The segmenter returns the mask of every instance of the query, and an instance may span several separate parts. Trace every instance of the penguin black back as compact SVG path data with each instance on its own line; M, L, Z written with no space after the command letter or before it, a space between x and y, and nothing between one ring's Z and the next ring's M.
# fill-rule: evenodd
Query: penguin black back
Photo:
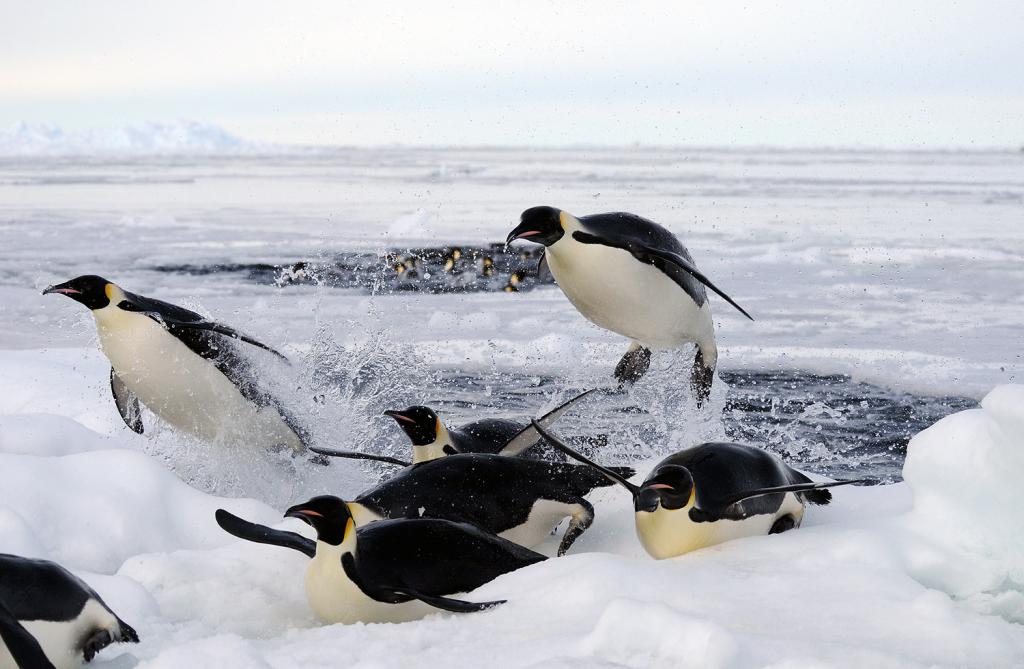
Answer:
M424 518L411 520L400 519L375 522L357 530L357 566L360 577L365 582L396 589L408 589L424 595L440 596L468 592L504 574L546 560L545 556L484 531L474 525L437 519Z
M493 533L499 533L526 521L535 502L540 499L574 503L596 488L614 484L595 470L586 466L488 454L458 454L410 466L358 497L355 501L389 518L434 517L473 523ZM631 468L617 468L626 478L634 473Z

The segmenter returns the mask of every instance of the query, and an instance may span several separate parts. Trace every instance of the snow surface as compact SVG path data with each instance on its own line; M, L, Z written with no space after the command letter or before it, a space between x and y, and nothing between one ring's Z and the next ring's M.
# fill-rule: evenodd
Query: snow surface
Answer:
M481 667L811 667L1011 667L1024 661L1021 590L1024 561L1021 520L1014 491L1024 472L1024 386L1002 386L988 395L980 408L948 417L912 440L904 484L837 489L831 507L811 507L804 528L787 534L739 540L659 563L646 557L634 536L629 498L614 488L594 494L598 520L568 555L500 578L473 593L481 599L508 598L508 605L474 615L433 614L421 621L397 625L319 626L310 614L303 595L304 556L287 550L235 541L213 523L213 510L219 506L256 521L307 532L299 522L281 520L282 505L274 508L254 499L228 499L198 491L175 476L147 439L124 429L92 374L101 365L48 363L52 350L0 353L3 369L25 369L26 356L34 360L35 378L7 377L0 407L0 550L57 560L84 576L141 635L142 644L105 651L96 667ZM350 467L333 464L331 491L351 495L372 479ZM319 480L294 496L296 500L330 485ZM27 386L35 393L16 397L16 389ZM281 482L267 479L263 493Z

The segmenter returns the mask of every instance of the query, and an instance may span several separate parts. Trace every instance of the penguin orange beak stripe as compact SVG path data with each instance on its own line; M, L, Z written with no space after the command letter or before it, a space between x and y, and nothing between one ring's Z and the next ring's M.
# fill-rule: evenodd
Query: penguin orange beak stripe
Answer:
M643 487L650 489L673 489L673 487L667 484L656 483L652 484Z

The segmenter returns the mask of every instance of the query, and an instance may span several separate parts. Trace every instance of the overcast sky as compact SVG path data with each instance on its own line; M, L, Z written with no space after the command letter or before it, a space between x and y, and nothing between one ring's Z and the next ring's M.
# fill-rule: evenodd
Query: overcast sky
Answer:
M483 2L213 2L209 0L73 2L0 0L0 128L22 120L51 122L71 129L180 118L214 122L241 135L258 140L320 144L620 144L934 146L1024 146L1024 2L867 0L797 2L729 1L651 3Z

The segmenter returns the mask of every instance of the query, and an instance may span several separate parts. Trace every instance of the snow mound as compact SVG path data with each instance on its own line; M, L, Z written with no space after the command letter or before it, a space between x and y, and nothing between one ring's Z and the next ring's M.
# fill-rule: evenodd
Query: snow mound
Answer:
M113 128L66 131L56 125L20 123L0 134L0 155L17 156L60 155L121 155L210 154L250 152L260 147L249 143L213 124L183 119L169 122L148 122Z
M1016 622L1024 622L1024 516L1019 486L1024 478L1024 385L1006 385L995 388L984 398L980 408L953 414L915 436L910 443L903 473L913 492L914 504L907 518L910 528L928 538L932 550L924 549L911 556L912 565L920 581L964 600L987 613L994 613Z

